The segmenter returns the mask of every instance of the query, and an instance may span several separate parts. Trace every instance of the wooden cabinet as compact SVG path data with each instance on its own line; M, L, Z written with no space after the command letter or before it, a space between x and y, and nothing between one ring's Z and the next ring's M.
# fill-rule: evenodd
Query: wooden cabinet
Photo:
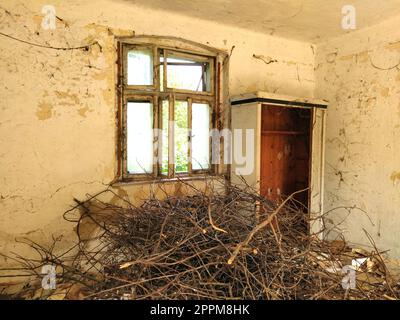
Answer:
M233 183L243 183L243 179L250 185L258 189L262 195L271 200L278 202L296 191L308 189L296 196L297 200L303 204L305 212L309 212L311 216L318 217L323 213L323 191L325 118L327 101L312 99L302 99L293 97L257 92L258 93L239 96L231 99L232 111L233 148L231 172L231 179ZM252 170L241 170L244 166L241 156L246 154L247 161L252 161ZM313 233L321 229L321 222L317 218L310 228ZM249 135L246 143L246 131L253 131L253 143ZM241 140L239 132L234 130L241 129Z

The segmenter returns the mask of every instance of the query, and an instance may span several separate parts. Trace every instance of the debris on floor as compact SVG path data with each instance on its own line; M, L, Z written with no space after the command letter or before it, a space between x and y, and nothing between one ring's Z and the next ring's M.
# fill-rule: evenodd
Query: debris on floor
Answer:
M103 202L98 195L81 202L66 214L66 218L75 222L78 238L77 245L62 254L56 253L56 243L48 249L35 243L29 243L40 255L36 261L14 256L20 263L22 271L31 275L31 282L13 298L60 299L116 299L120 300L141 299L386 299L391 300L400 298L400 282L389 273L384 254L371 243L371 251L352 248L343 241L322 241L318 235L310 235L304 210L292 196L278 206L273 204L248 187L229 185L226 190L211 190L204 192L193 188L191 196L174 196L166 194L165 199L150 198L142 206L136 206L123 198L124 206ZM56 266L57 285L55 290L47 290L40 288L44 277L40 272L42 265ZM114 193L110 188L103 193Z

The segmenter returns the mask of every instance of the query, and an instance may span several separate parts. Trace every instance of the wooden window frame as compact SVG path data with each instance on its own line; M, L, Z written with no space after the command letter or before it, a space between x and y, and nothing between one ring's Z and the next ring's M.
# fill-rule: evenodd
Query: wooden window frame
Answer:
M217 91L221 88L217 85L221 75L217 73L217 62L216 55L209 55L199 52L184 50L178 48L146 43L135 44L118 41L117 45L118 51L118 82L117 86L118 92L118 110L117 114L118 126L118 144L117 149L118 175L121 182L149 181L161 179L166 180L173 180L179 178L194 178L207 175L212 176L218 174L217 165L212 164L212 140L209 136L209 168L202 170L193 170L191 161L192 127L192 103L208 103L210 115L209 130L216 129L218 122L218 115L217 108L219 95ZM153 129L160 129L154 131L154 155L153 172L149 174L133 174L127 172L127 102L150 102L153 106ZM167 87L167 58L170 54L184 58L189 58L195 61L208 62L210 67L209 91L192 91ZM175 137L173 125L175 106L175 101L188 101L188 172L180 173L175 173L174 154L174 141ZM127 84L127 52L133 48L151 48L153 53L153 85L140 86ZM168 175L162 174L161 158L162 154L162 137L156 136L162 129L162 103L167 99L169 107L168 156ZM163 91L161 91L160 80L160 59L161 53L164 57Z
M180 52L176 50L163 49L164 64L163 69L164 73L163 78L164 84L163 82L163 87L165 92L170 92L175 93L177 92L182 93L186 93L192 95L194 94L198 96L204 96L202 95L211 96L215 96L215 90L215 59L212 57L210 57L193 53L194 54L184 53ZM190 59L197 62L209 63L210 68L209 73L210 71L210 91L194 91L182 89L168 87L167 71L167 60L170 55L179 57L185 59L185 58Z

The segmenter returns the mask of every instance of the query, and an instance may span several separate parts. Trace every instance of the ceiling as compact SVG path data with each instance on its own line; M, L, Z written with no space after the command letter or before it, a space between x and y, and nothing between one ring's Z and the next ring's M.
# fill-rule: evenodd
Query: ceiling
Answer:
M357 29L365 28L400 14L400 0L290 0L124 0L141 6L164 10L202 19L210 20L259 32L298 40L316 43L331 37L338 36L350 31L341 29L342 9L344 5L352 4L356 8L357 18Z

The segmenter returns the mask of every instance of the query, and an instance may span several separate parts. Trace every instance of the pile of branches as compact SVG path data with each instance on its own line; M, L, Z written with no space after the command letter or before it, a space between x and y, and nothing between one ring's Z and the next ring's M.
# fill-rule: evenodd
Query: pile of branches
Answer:
M231 185L220 191L214 190L202 191L192 187L191 196L173 196L166 192L162 200L152 197L139 206L122 197L123 206L99 200L104 192L119 196L110 188L78 204L66 213L66 218L75 222L78 239L77 244L62 254L55 254L54 246L46 248L35 243L29 243L41 256L37 260L17 258L24 268L42 280L39 267L48 264L57 266L57 283L69 288L79 287L84 299L344 299L367 299L398 298L400 291L398 284L390 278L379 251L375 250L372 255L384 271L381 283L366 286L357 281L355 288L344 289L342 284L344 275L341 271L343 257L349 254L349 248L345 246L333 249L316 234L310 234L309 226L312 222L294 194L278 205L269 201L250 188ZM78 208L80 213L75 221L71 216Z

